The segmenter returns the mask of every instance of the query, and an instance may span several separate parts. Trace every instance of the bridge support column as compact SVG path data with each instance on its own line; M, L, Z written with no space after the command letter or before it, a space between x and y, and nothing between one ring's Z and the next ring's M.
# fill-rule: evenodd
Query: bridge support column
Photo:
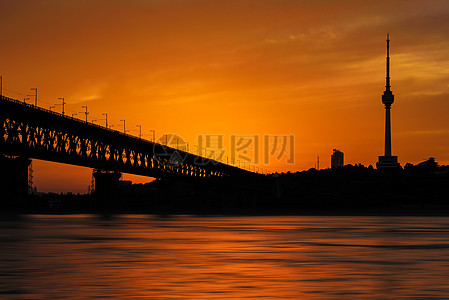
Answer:
M8 209L15 208L22 208L28 193L28 170L31 160L24 157L8 157L0 154L0 206Z
M119 202L119 180L122 175L120 172L115 172L100 170L94 170L93 175L95 179L95 205L96 209L104 210L113 209L117 209Z

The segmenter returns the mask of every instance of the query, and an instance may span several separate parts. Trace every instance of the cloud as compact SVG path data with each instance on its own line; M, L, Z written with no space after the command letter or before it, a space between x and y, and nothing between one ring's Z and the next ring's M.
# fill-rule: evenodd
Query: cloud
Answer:
M449 133L449 129L436 129L434 130L424 130L406 131L398 132L399 135L413 135L422 136L437 135L439 136L444 135L448 135Z
M75 104L77 103L93 101L101 99L104 97L105 90L107 89L108 85L105 83L101 83L99 84L94 85L84 88L83 88L78 92L73 95L69 98L71 103Z

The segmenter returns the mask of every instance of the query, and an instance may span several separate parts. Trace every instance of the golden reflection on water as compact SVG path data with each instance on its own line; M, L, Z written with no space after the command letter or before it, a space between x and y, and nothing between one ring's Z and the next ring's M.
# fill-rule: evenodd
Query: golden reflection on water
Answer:
M183 216L164 218L154 216L128 215L105 219L87 215L63 216L25 216L19 220L0 221L0 299L90 299L100 297L115 299L242 299L256 298L269 299L386 299L417 297L441 299L449 296L449 285L446 277L449 272L449 218L431 217L206 217Z

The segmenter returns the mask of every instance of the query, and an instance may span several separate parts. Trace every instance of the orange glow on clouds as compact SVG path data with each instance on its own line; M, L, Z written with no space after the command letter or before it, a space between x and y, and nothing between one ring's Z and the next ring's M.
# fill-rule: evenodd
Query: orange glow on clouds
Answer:
M295 135L295 164L275 163L261 167L270 171L296 171L314 167L318 155L321 167L329 167L332 149L337 148L345 153L345 163L374 164L383 150L384 110L381 102L385 72L385 33L391 33L392 89L396 97L392 108L393 152L403 165L407 162L415 163L434 155L441 164L449 164L449 124L447 120L449 109L449 30L449 2L433 0L431 5L418 0L403 2L379 1L205 1L54 1L5 1L0 6L1 49L0 74L4 79L4 95L23 100L31 87L39 87L39 104L46 108L57 103L60 96L67 100L66 112L83 118L81 105L87 105L90 113L89 120L96 119L103 125L102 114L107 112L114 129L122 130L120 119L124 119L131 134L139 134L136 125L142 125L143 137L151 140L153 129L157 136L167 133L175 133L183 137L194 151L198 134L223 134L228 141L232 134ZM43 162L35 162L36 184L40 190L85 191L90 180L90 171Z

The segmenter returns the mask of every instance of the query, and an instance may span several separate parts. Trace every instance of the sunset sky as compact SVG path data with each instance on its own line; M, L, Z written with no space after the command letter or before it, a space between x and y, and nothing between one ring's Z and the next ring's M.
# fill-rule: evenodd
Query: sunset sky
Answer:
M295 135L295 162L275 161L261 167L272 172L298 171L313 168L319 155L321 168L329 168L332 149L337 148L345 153L345 163L375 165L378 155L383 155L384 109L380 99L385 85L385 34L391 33L391 84L395 99L392 109L392 151L403 165L408 162L417 163L433 155L440 164L449 164L449 0L370 1L232 0L146 0L108 1L60 0L44 1L0 0L0 73L3 77L4 95L21 100L32 92L29 88L38 87L39 105L46 108L59 103L58 97L65 97L67 114L77 113L79 118L83 118L81 105L88 105L89 120L103 118L102 113L108 113L109 123L120 131L123 118L131 134L139 135L137 125L142 125L143 138L151 138L150 130L155 130L157 137L167 133L176 133L188 142L192 151L200 134L221 134L228 148L231 135ZM61 191L86 192L92 175L90 169L38 161L33 161L34 181L39 191Z

